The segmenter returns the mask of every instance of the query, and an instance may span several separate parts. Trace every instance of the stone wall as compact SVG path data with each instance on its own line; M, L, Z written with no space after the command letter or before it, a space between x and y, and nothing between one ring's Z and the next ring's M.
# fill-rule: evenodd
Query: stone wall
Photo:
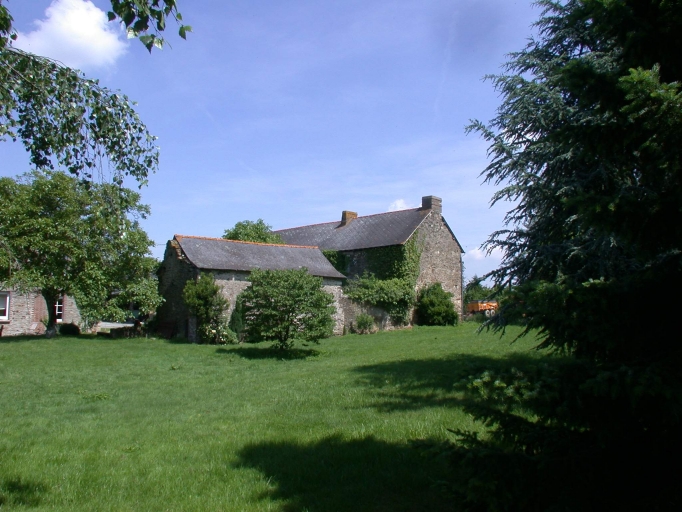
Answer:
M77 306L75 299L69 296L64 296L63 301L63 314L62 323L66 324L71 323L81 326L81 317L80 312Z
M355 325L357 316L361 314L369 314L374 318L375 326L381 330L392 330L404 327L404 324L396 324L385 310L378 307L366 305L355 302L350 299L341 291L341 297L339 301L340 307L343 312L343 325L348 333L352 332ZM335 334L343 333L343 329L338 333L335 330Z
M347 314L348 310L347 303L350 302L343 293L342 284L341 280L329 279L323 279L323 290L334 297L334 302L335 312L333 316L334 324L333 335L342 335L344 332L344 328L347 324Z
M229 318L235 306L237 296L250 284L248 280L249 273L245 271L214 271L213 274L217 284L221 287L222 294L229 302L229 308L227 314L227 318Z
M36 302L45 309L45 303L40 294L34 292L23 294L13 291L9 291L9 312L8 321L1 321L2 329L2 335L6 336L40 334L45 331L39 317L36 321Z
M220 272L214 271L213 273L217 284L221 287L222 294L229 302L229 308L227 314L228 319L235 307L237 295L250 285L248 279L249 273L241 271ZM334 297L334 306L336 310L333 316L334 322L334 335L342 335L345 323L344 309L341 303L344 297L342 291L340 280L330 279L323 279L323 290Z
M416 234L422 247L420 263L420 272L417 282L417 290L434 283L440 282L444 290L453 294L453 302L456 310L462 319L463 310L462 297L463 292L462 273L462 252L458 244L440 213L432 211L421 224Z
M20 293L15 291L10 291L10 301L9 320L0 322L2 329L2 336L29 335L37 335L44 334L45 327L42 321L48 317L47 306L41 294L37 292ZM65 296L63 300L63 323L73 323L80 326L81 317L75 301L72 297Z
M158 273L159 281L159 293L164 298L164 302L157 311L157 320L159 328L163 333L172 336L188 337L188 328L189 314L183 300L182 293L186 282L191 279L195 279L198 275L198 271L185 257L176 241L172 240L167 243L163 261Z

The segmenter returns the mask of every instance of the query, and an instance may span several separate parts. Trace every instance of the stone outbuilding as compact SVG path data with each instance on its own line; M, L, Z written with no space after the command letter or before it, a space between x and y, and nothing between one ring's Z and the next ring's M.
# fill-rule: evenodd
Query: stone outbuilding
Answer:
M233 310L238 294L249 285L248 276L256 268L264 270L281 270L307 268L309 273L323 279L323 289L334 296L336 311L334 334L341 334L343 327L342 307L339 303L342 295L341 287L345 276L333 267L318 248L309 246L265 244L194 236L176 235L167 244L163 261L159 271L159 291L165 301L159 309L157 317L160 328L169 336L185 336L191 341L196 341L196 326L183 301L182 294L187 281L197 279L201 272L211 272L230 305L228 316Z
M372 256L378 249L402 246L413 241L420 250L419 272L416 282L417 290L434 283L440 283L445 291L452 293L455 309L461 317L463 305L462 247L442 214L442 199L435 196L424 196L419 208L363 216L351 211L343 211L339 221L304 226L276 231L286 243L316 246L325 251L336 251L344 255L345 265L338 269L351 279L370 269ZM382 327L390 327L390 321L384 317ZM348 321L352 314L347 313Z
M44 334L45 330L44 322L48 316L47 304L41 294L35 291L27 292L20 292L9 289L0 291L0 335L5 336ZM81 321L80 313L74 299L68 296L64 296L51 306L54 308L58 324L65 323L72 323L79 325Z
M434 196L425 196L420 208L363 216L351 211L343 211L341 220L276 231L287 245L265 244L192 236L177 235L168 242L159 274L159 290L165 301L158 311L158 322L164 334L184 336L191 340L196 339L196 327L185 306L182 296L183 289L188 280L197 278L201 272L211 272L230 303L230 315L238 294L249 285L248 278L250 272L256 268L267 270L306 268L313 275L323 278L323 288L334 296L336 309L334 334L340 334L354 323L357 315L368 311L383 330L396 327L391 317L383 310L354 303L344 295L342 286L346 277L353 279L368 271L380 275L384 269L377 269L377 261L383 265L380 254L396 253L411 244L418 249L418 274L415 281L415 289L419 290L433 283L440 283L445 291L452 293L455 309L462 316L462 248L442 215L442 200ZM336 268L330 263L331 252L344 256L335 262Z

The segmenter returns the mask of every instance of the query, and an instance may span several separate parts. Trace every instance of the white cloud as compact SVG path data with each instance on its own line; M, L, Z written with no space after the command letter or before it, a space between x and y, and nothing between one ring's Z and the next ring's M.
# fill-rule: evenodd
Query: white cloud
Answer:
M493 249L490 254L480 248L476 248L466 252L464 256L465 260L482 261L487 259L499 263L503 257L503 253L501 249L497 248Z
M37 29L27 33L20 32L14 46L25 51L55 59L70 67L77 68L98 68L111 66L126 52L127 42L121 39L122 31L115 25L110 24L105 13L88 0L54 0L45 12L45 19L33 22Z
M390 204L388 210L390 212L401 210L409 209L410 207L407 202L403 199L397 199Z
M488 256L487 252L477 247L478 248L467 250L463 257L465 272L465 281L467 282L474 276L483 276L499 267L503 256L502 250L497 248L492 250Z

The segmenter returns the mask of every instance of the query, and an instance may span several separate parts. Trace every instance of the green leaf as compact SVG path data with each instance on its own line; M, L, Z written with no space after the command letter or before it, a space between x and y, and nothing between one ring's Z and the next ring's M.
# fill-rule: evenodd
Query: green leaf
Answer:
M186 33L188 32L192 32L192 27L188 25L181 25L179 29L179 34L181 38L186 39Z

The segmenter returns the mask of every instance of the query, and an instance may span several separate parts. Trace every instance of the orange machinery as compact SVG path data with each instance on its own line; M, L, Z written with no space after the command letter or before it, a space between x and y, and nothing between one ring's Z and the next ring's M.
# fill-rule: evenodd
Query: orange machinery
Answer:
M497 301L485 300L478 300L467 303L467 313L474 313L483 312L487 316L492 316L496 313L499 306Z

